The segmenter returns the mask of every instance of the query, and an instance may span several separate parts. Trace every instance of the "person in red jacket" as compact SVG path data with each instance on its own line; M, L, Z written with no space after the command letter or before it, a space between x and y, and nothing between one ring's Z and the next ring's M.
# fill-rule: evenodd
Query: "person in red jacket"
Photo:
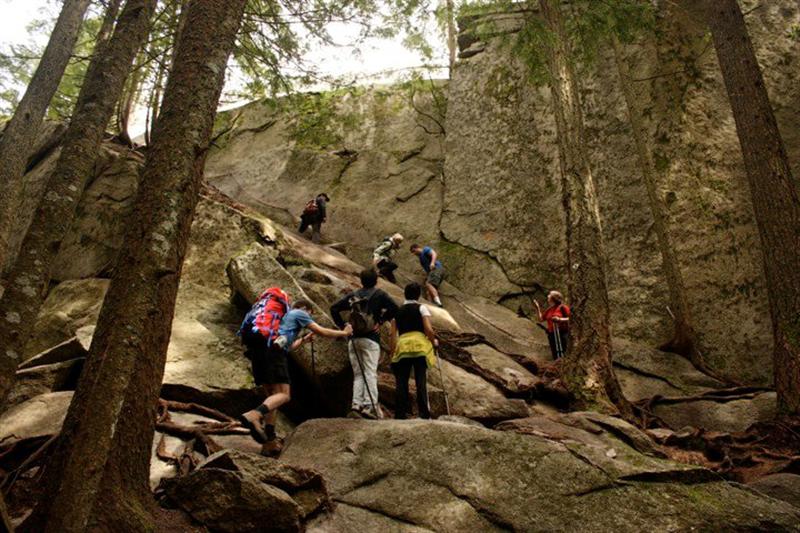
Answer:
M549 343L554 360L557 360L565 355L568 347L569 335L569 324L571 313L569 306L563 303L563 295L557 291L550 291L547 298L548 308L543 312L538 302L534 300L537 310L539 322L546 322L546 329Z

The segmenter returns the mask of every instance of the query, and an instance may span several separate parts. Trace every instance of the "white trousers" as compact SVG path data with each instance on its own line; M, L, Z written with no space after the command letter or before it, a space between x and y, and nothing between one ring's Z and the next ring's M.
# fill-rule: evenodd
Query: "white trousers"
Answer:
M352 402L352 409L365 409L372 411L374 407L377 411L376 415L380 416L381 412L378 400L377 372L380 356L380 345L371 339L363 338L354 338L348 344L349 356L354 376Z

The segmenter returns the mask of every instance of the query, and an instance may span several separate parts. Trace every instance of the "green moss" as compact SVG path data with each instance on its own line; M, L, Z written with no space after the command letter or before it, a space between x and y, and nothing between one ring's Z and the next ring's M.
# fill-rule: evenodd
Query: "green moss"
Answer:
M667 171L670 167L670 160L663 153L659 152L654 152L654 161L657 172L663 172Z
M344 132L358 128L361 124L361 117L356 113L343 110L343 102L346 97L357 98L363 95L366 90L362 88L350 88L320 93L303 94L293 98L289 107L292 118L290 137L301 146L317 148L328 148L341 145L344 139Z

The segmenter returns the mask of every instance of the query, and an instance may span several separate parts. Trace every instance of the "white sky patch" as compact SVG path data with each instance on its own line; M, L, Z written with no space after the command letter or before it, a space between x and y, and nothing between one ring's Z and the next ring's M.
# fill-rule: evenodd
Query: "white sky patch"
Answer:
M401 79L415 69L432 63L443 67L434 73L434 77L446 77L447 54L444 39L438 35L433 35L429 38L437 46L436 55L432 61L427 61L419 52L410 50L403 46L400 37L393 39L368 39L360 45L359 50L347 45L355 41L359 31L358 25L338 22L330 25L327 30L339 46L318 46L306 55L306 61L324 76L336 77L363 85L389 83ZM62 4L61 0L0 0L0 48L7 51L9 45L34 43L45 46L48 35L42 34L33 36L28 33L27 26L36 19L55 18ZM233 71L229 77L229 88L234 90L242 85L241 75ZM324 90L325 86L320 85L308 88L312 90ZM227 101L226 108L234 102ZM137 117L137 123L144 120Z

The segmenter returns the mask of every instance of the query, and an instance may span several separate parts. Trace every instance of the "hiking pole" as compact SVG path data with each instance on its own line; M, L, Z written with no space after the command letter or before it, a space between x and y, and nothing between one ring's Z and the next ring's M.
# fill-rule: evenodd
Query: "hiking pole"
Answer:
M315 358L315 343L312 337L311 344L311 361L312 379L315 383L316 381Z
M438 370L440 375L440 381L442 389L444 396L446 409L446 413L449 417L450 413L450 410L447 392L446 389L445 380L444 382L442 367L438 349L434 346L434 352L436 357Z
M563 355L563 350L558 323L554 319L552 322L553 326L554 344L555 342L557 358L562 358L564 354Z
M361 371L363 381L368 394L373 411L378 418L379 414L368 383L366 377L364 369L364 365L362 361L359 349L358 349L354 339L351 339L351 341L356 357L358 363Z

